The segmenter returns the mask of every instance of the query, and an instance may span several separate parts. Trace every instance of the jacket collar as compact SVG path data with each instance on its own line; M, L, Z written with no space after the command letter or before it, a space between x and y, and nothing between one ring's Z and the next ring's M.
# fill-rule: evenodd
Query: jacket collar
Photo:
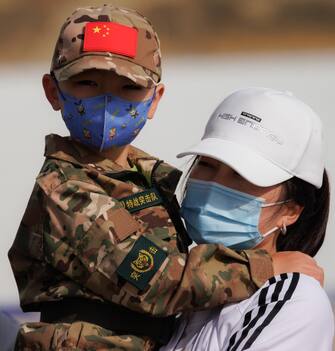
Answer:
M97 152L74 140L69 137L64 137L54 134L46 135L45 153L45 157L52 158L69 162L83 168L88 168L92 167L102 173L118 173L127 170L122 167L111 160L103 157ZM182 173L181 171L133 146L130 146L128 160L131 166L136 166L138 172L144 175L150 185L159 187L165 192L168 197L173 196Z

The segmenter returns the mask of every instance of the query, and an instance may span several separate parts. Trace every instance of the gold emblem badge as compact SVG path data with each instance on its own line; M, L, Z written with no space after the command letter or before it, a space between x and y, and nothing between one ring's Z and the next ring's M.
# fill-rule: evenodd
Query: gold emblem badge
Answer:
M147 286L152 278L160 268L167 257L167 253L162 249L157 246L151 241L142 236L135 242L134 246L117 269L117 273L124 279L140 290L144 290Z
M153 255L149 252L143 249L141 249L138 253L138 257L134 260L131 263L131 268L135 271L139 273L144 273L150 271L154 266L154 262Z

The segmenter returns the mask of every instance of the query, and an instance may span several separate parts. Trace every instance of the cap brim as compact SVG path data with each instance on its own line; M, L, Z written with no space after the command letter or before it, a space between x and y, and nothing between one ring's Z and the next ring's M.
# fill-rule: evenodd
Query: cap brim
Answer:
M261 156L257 153L242 145L226 140L211 138L204 139L198 144L188 150L177 155L178 158L190 155L197 155L210 157L226 164L232 168L244 178L255 185L263 187L275 185L283 182L293 177L294 175L284 170L270 161Z
M118 75L126 77L133 81L140 86L147 87L158 84L160 77L156 74L135 63L115 55L111 54L107 55L100 53L95 53L83 56L82 56L76 60L54 71L55 76L58 81L66 80L75 75L87 70L94 69L111 70L118 74Z

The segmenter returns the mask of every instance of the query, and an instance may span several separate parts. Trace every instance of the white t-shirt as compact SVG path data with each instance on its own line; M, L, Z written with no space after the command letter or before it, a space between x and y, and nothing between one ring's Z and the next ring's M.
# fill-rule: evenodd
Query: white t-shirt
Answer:
M168 344L159 351L239 351L243 350L260 351L266 350L277 351L295 351L299 350L310 351L331 351L333 342L334 322L332 309L328 298L318 281L308 276L297 273L280 274L271 278L250 298L241 302L210 310L189 313L182 317L179 327Z

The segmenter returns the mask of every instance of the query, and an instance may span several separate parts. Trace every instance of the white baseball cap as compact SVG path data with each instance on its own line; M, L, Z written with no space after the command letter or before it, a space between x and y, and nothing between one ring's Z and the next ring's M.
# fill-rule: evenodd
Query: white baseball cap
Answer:
M292 93L263 88L248 88L237 91L230 95L219 105L210 118L207 124L204 135L200 143L177 155L178 159L187 155L199 155L211 157L228 165L253 184L264 187L278 184L295 176L320 188L322 183L324 168L324 160L322 126L320 119L310 107L295 97Z

